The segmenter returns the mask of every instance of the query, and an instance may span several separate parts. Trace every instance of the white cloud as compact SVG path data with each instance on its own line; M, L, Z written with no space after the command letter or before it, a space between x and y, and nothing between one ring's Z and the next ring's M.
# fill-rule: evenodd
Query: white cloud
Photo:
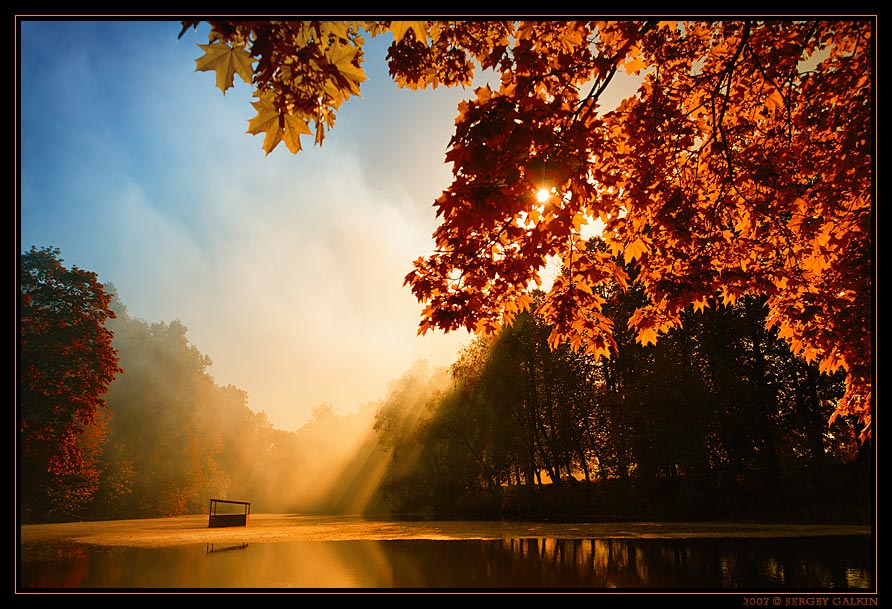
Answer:
M30 111L22 120L23 139L32 143L23 159L23 244L60 246L65 262L98 272L102 280L114 283L130 314L150 322L181 320L189 330L188 339L215 363L210 370L218 384L233 384L248 392L250 408L265 411L276 426L296 430L323 401L345 412L385 396L386 386L422 357L436 364L451 364L467 335L415 337L422 307L401 283L415 258L430 251L435 219L431 205L450 175L442 161L454 117L456 91L444 96L403 96L395 103L392 87L367 88L368 96L345 104L338 122L321 150L305 139L305 149L294 156L281 147L265 157L260 138L244 134L252 113L248 88L240 84L224 96L214 86L212 74L194 72L195 42L204 42L203 35L191 33L176 41L177 28L106 24L67 29L61 54L49 54L22 78L28 86ZM79 57L77 72L65 71L65 57ZM46 124L55 125L52 142L43 141ZM76 90L78 95L60 100L57 90Z
M219 384L232 383L247 391L251 408L265 411L275 425L297 429L317 405L327 401L340 411L351 411L364 403L384 397L387 383L401 375L417 358L448 366L467 339L465 335L415 337L421 307L402 282L414 258L429 251L434 212L426 222L408 209L411 203L404 198L392 198L366 184L358 160L333 150L302 165L302 158L291 159L293 170L258 168L259 175L217 168L232 177L226 182L207 177L200 225L214 228L203 233L199 249L178 248L185 255L199 260L168 260L173 274L189 268L206 268L208 274L172 306L190 330L190 340L215 361L211 371ZM251 186L260 180L264 184L258 191Z

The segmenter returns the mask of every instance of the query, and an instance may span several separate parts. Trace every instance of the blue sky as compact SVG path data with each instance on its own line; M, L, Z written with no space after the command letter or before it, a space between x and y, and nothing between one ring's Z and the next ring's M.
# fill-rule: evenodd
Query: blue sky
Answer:
M321 149L304 137L304 150L293 156L282 144L267 157L261 149L262 137L246 134L247 122L254 114L248 86L240 82L224 96L215 86L214 73L194 71L200 43L207 43L206 25L177 39L181 27L178 21L21 21L19 30L20 192L20 250L45 246L58 247L66 264L97 272L101 281L113 283L131 316L151 322L181 320L189 330L188 339L215 362L209 371L219 385L232 384L248 392L250 409L265 412L277 428L298 429L317 405L327 403L343 414L385 396L388 384L421 358L435 365L449 365L469 339L465 334L415 336L421 308L401 282L414 259L431 251L435 217L432 202L450 182L450 167L443 162L459 101L472 93L455 88L416 93L399 89L388 76L385 56L390 34L367 42L362 97L347 100Z

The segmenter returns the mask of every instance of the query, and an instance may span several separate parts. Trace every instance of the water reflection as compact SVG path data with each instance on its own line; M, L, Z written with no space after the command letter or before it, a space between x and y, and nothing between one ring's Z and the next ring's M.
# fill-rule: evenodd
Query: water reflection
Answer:
M117 589L206 588L296 588L319 589L344 588L531 589L755 589L820 590L871 589L874 581L871 542L866 536L774 539L572 539L538 538L487 540L308 541L225 545L206 544L159 548L145 548L68 545L47 549L20 562L20 586L31 589L87 588Z
M236 544L219 544L208 543L206 546L206 553L213 553L233 550L237 550L244 549L248 547L248 543Z

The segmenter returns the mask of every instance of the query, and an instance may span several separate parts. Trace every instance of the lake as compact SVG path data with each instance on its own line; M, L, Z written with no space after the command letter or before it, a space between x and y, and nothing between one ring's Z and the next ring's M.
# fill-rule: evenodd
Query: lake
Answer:
M368 589L383 590L559 590L836 591L869 592L875 589L876 548L870 527L715 523L598 523L402 522L349 517L325 517L253 514L248 527L209 529L204 515L157 519L20 526L18 585L21 591L78 590L255 589L322 590Z

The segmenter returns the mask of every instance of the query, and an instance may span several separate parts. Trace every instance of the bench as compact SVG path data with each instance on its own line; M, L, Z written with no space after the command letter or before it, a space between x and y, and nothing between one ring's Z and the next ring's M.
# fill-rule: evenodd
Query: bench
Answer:
M251 502L216 499L210 499L208 528L225 527L248 526ZM229 506L241 506L242 511L241 513L229 511L224 513L218 513L220 508L226 509Z

